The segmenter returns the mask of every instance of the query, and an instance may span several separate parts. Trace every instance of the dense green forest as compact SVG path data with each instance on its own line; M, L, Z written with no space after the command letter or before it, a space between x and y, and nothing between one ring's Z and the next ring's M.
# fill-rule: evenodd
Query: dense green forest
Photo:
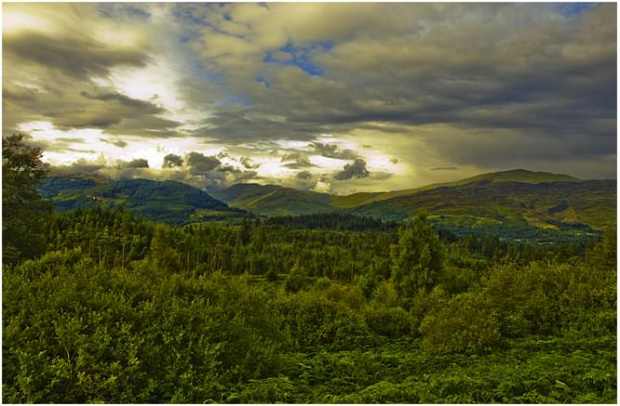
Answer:
M239 223L198 223L176 226L150 222L121 209L86 208L31 218L32 212L45 213L50 209L31 192L44 173L14 181L5 177L15 172L3 147L3 364L2 401L13 403L166 403L498 403L615 403L617 398L616 341L616 229L609 226L602 239L569 240L552 244L505 240L486 235L459 235L437 228L423 210L404 222L389 222L343 214L314 214L306 217L245 218ZM37 166L37 150L24 149L20 155ZM23 207L8 224L6 212L25 202L34 202Z

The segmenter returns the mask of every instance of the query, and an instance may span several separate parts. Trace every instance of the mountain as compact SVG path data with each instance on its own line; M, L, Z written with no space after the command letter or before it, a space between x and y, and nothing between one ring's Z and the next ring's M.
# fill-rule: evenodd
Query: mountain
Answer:
M43 195L52 199L58 210L68 210L79 207L122 207L140 216L156 221L178 224L200 221L223 220L238 220L251 213L267 216L306 215L324 213L347 213L387 220L404 220L422 208L428 211L430 220L457 234L467 234L473 230L481 234L511 235L515 238L533 238L542 232L576 236L596 235L606 227L616 223L616 180L581 180L565 175L528 171L520 169L480 175L457 181L398 191L370 193L358 193L346 196L332 196L328 194L297 190L276 185L238 184L221 191L210 194L185 184L170 181L160 182L142 179L124 180L114 182L98 177L49 177L39 189Z
M56 210L63 211L79 208L100 207L114 208L122 207L136 215L154 221L172 224L182 224L190 222L216 220L247 216L244 210L231 208L226 204L214 198L208 194L191 186L179 182L169 181L160 182L144 179L134 179L115 181L87 178L76 176L53 176L46 179L40 187L40 191L42 195L51 199L54 203Z
M271 216L301 215L331 212L338 210L330 204L330 195L326 194L299 190L275 185L243 184L237 184L219 192L216 192L212 195L234 207L241 208L260 215Z
M270 216L307 214L331 212L343 212L383 219L403 220L421 209L428 210L431 220L457 232L461 229L495 230L496 234L531 232L550 231L561 231L574 234L595 233L616 222L616 180L582 180L566 175L517 169L508 171L484 174L456 181L397 191L368 193L358 193L346 196L336 196L292 189L274 185L240 184L219 192L214 195L232 206L245 209L255 213Z
M510 181L491 181L484 179L479 181L456 186L443 186L377 201L356 207L350 211L355 214L394 219L404 218L423 208L432 214L455 218L465 216L485 222L497 222L516 225L527 225L539 228L551 229L589 227L600 230L611 224L615 224L616 208L616 181L608 180L527 183Z
M511 170L484 174L456 181L429 185L417 188L387 192L363 193L363 192L345 196L333 196L329 202L337 208L352 208L378 201L386 200L396 197L410 195L420 192L445 187L454 187L463 186L476 183L489 183L514 182L534 184L541 183L570 182L580 182L580 179L567 175L544 172L535 172L522 169Z

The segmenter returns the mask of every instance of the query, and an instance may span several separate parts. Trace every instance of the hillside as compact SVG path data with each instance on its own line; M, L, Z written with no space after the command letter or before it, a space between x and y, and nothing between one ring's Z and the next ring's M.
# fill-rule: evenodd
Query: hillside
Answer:
M235 185L215 195L233 207L239 207L261 215L274 216L311 214L330 212L341 212L373 217L385 220L403 220L421 209L428 210L433 221L458 234L466 234L472 231L482 234L490 233L496 236L510 236L514 238L537 238L542 235L547 239L558 231L573 237L592 236L616 222L616 180L595 180L583 181L567 175L517 170L484 174L456 181L397 191L370 193L358 193L346 196L334 196L270 185L264 186L255 184Z
M459 186L444 186L378 201L352 209L351 213L387 219L402 219L424 208L441 221L454 224L460 223L487 227L493 225L527 226L550 230L585 230L589 228L600 230L615 223L616 211L616 181L608 180L594 180L578 182L557 182L533 183L480 181Z
M337 210L338 209L329 204L330 196L326 194L298 190L275 185L242 184L238 184L219 192L215 192L214 196L230 205L230 206L244 209L260 215L271 216L300 215L312 214L328 212Z
M170 224L180 224L197 221L220 220L232 217L247 216L244 210L234 209L204 192L186 184L172 181L161 182L144 179L133 179L102 183L98 183L91 179L78 177L50 177L45 180L40 188L41 193L46 197L51 198L57 211L65 211L77 208L100 207L113 208L122 207L138 216L154 221L163 222Z
M328 194L297 190L276 185L238 184L210 195L191 186L176 182L159 182L142 179L125 180L114 182L100 178L54 176L46 179L40 190L44 196L52 198L58 210L68 210L79 207L123 207L140 216L153 220L176 224L200 221L237 219L247 211L262 216L292 216L339 212L367 216L385 220L403 220L421 209L427 210L433 221L458 234L475 230L482 234L489 232L497 236L509 235L529 238L542 232L551 233L558 231L574 235L593 235L616 222L616 180L594 180L584 181L565 175L518 170L485 174L457 181L398 191L371 193L358 193L347 196L332 196Z
M513 182L533 184L542 183L569 182L580 182L581 180L568 175L529 171L521 169L504 171L482 174L456 181L428 185L416 188L386 192L370 193L360 193L344 196L331 196L330 203L336 207L341 208L353 208L379 201L387 200L395 197L411 195L420 192L445 187L454 187L463 186L476 183L490 183Z

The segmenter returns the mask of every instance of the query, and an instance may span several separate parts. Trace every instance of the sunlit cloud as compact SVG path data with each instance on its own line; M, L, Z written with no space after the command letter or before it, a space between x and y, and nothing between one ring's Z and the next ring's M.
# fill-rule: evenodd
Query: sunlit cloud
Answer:
M335 193L403 189L516 167L564 173L583 178L616 177L616 86L616 4L597 4L568 13L565 5L540 3L497 4L367 3L273 3L268 6L250 3L220 4L184 3L4 3L3 8L3 133L23 132L44 149L47 163L66 166L81 160L110 166L109 174L171 178L210 188L223 188L234 182L274 183ZM221 167L200 175L190 174L184 160L192 152L219 159ZM130 175L114 172L118 162L129 162L146 159L150 168L133 168ZM164 157L171 154L181 157L184 164L163 168Z

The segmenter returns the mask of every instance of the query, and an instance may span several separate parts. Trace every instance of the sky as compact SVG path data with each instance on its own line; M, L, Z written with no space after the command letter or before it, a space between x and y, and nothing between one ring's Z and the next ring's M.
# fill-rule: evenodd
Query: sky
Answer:
M3 3L2 134L23 133L32 144L42 147L45 161L62 173L94 173L115 178L150 178L182 181L207 190L218 190L236 183L278 184L299 189L338 194L404 189L496 171L518 168L567 174L584 179L616 178L617 94L616 3L229 3Z

